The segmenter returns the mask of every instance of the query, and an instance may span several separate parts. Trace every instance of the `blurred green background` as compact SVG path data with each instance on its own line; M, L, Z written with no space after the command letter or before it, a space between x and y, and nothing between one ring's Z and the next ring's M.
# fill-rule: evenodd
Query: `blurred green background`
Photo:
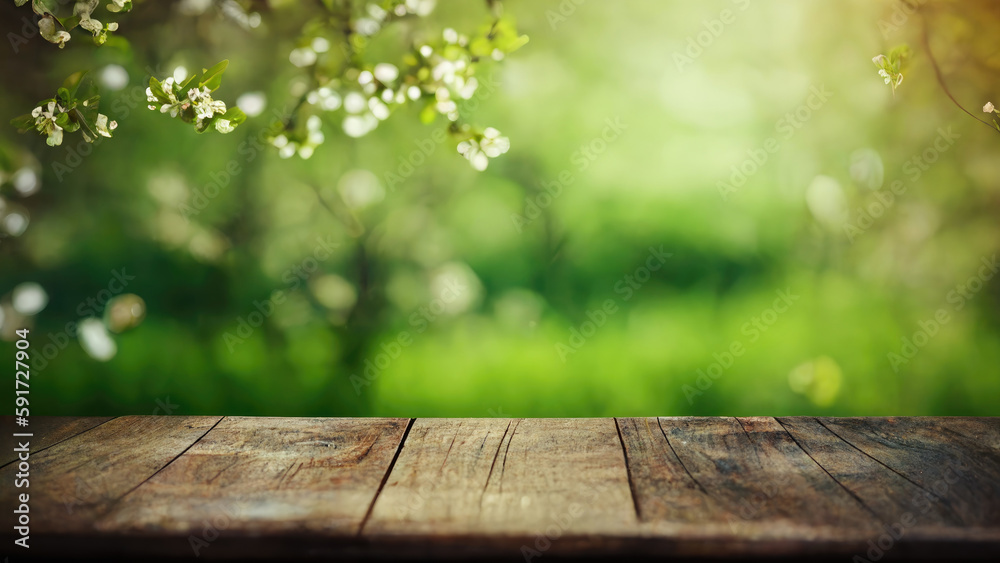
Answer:
M102 87L102 110L120 123L115 135L75 158L78 136L60 147L46 147L43 138L0 127L4 165L0 270L5 364L12 364L14 326L32 327L32 414L239 414L297 416L885 415L1000 415L1000 286L988 267L1000 244L999 134L965 114L946 98L922 43L923 25L948 89L978 118L986 101L1000 102L999 7L990 2L926 2L923 14L899 18L896 2L815 0L575 2L504 2L531 43L482 71L496 86L477 95L474 119L509 136L511 149L479 173L438 133L446 123L422 124L418 108L398 112L365 137L353 139L328 122L325 141L308 161L247 147L292 100L300 72L288 59L305 19L296 3L258 4L263 24L250 29L216 7L192 11L189 3L141 3L120 21L130 48L95 47L82 39L62 50L37 38L2 56L4 121L29 110L77 68L90 68ZM231 59L219 98L267 105L231 135L196 135L189 126L146 109L144 89L150 73L205 66ZM65 329L88 315L101 316L110 293L141 297L146 318L122 334L94 334L90 354ZM481 2L441 1L416 32L477 26L489 17ZM893 95L871 60L903 42L914 47L913 63ZM3 5L3 36L20 33L22 11ZM731 183L734 166L753 170L742 186L722 197L719 182ZM120 291L115 272L134 277ZM787 290L792 305L775 300Z

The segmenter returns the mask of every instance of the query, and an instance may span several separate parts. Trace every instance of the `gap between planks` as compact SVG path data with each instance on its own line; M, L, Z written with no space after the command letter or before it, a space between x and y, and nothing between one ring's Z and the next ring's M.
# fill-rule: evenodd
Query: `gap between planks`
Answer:
M36 450L31 450L30 455L36 455L55 446L91 431L120 417L118 416L113 416L95 425L80 431ZM19 460L15 459L7 463L0 465L0 470L11 464Z
M395 453L387 468L366 512L358 529L356 536L360 537L373 512L375 504L378 499L388 480L399 456L404 446L410 431L417 418L410 418L397 446Z

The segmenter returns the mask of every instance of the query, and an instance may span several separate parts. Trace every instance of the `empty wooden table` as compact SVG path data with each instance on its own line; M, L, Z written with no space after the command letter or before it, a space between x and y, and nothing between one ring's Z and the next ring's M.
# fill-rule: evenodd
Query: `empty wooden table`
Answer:
M796 560L823 556L832 560L1000 560L1000 418L931 418L691 417L569 419L440 419L185 417L128 416L113 418L33 417L25 429L6 418L0 466L3 507L10 516L27 492L27 530L4 526L5 551L15 562L26 556L62 558L299 559L467 559L529 561L571 558L729 559ZM30 488L14 487L25 468ZM25 441L30 443L26 462L16 458ZM26 531L29 550L13 544ZM33 434L11 439L13 432Z

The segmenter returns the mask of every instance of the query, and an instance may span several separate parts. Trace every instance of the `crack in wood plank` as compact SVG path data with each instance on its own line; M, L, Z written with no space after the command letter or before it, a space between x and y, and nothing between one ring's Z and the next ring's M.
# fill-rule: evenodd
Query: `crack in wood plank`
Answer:
M662 426L661 418L657 416L657 423L669 448L674 455L681 467L688 476L691 479L701 492L708 496L711 496L706 489L694 476L685 465L673 447L665 431Z
M503 490L503 477L505 470L507 455L513 438L516 433L517 428L519 424L522 419L517 419L514 425L514 428L511 432L510 438L508 439L507 446L505 450L500 475L498 479L499 483L499 493L502 494Z
M761 462L756 442L752 439L743 422L739 417L734 416L734 418L746 436L749 442L753 449L754 455L759 465Z
M640 507L638 501L635 490L635 486L624 442L619 424L619 420L616 416L614 419L616 429L622 450L623 457L629 486L630 493L636 517L640 521L642 520Z
M852 443L841 436L821 421L818 417L814 417L817 423L837 438L849 446L887 469L898 476L904 479L925 492L935 497L938 501L943 502L951 508L950 504L948 500L933 492L888 465Z
M108 514L125 498L169 466L183 455L206 436L222 422L227 417L223 416L217 421L204 433L177 455L138 484L112 502L103 513Z
M441 465L439 471L443 471L456 440L459 434L458 431L462 426L462 422L459 422L459 424L455 431L455 433L447 451L445 455Z
M498 459L500 449L503 445L503 441L507 434L513 421L509 421L507 426L500 440L488 473L483 489L480 494L480 500L479 504L481 509L485 492L488 487L490 479L496 463L497 457Z
M416 419L410 418L406 428L401 437L393 457L388 466L357 531L356 536L360 538L366 525L370 519L374 506L385 486L405 445L410 431Z
M89 432L120 417L112 417L91 427L83 430L39 449L30 451L30 455L36 455L50 448ZM9 465L18 461L17 458L7 463L0 465L0 470Z
M862 506L866 510L873 515L876 519L880 519L879 514L870 507L856 494L838 480L803 447L794 436L777 417L773 418L789 436L795 445L799 447L819 468Z

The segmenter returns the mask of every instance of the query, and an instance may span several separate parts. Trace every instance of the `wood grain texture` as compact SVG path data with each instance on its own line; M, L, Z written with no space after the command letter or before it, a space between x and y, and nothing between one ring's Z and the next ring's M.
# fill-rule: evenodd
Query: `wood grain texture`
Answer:
M772 418L687 418L621 419L620 423L642 518L646 522L728 523L732 532L747 535L787 535L795 528L804 526L833 533L859 528L875 529L875 521L859 502L840 487L797 446L779 424Z
M939 503L955 516L955 522L962 526L1000 526L1000 420L964 418L908 418L893 417L853 419L819 418L819 423L861 453L920 488L924 492L912 503L917 514L931 514L928 505Z
M221 417L179 417L125 416L110 421L31 456L30 502L34 534L83 532L92 530L97 519L111 508L116 501L169 463L209 430ZM0 480L5 484L0 495L0 506L12 506L17 490L5 485L14 481L16 463L0 469Z
M910 538L949 539L975 539L1000 543L1000 527L964 511L977 483L991 483L990 487L996 487L997 465L985 457L977 470L956 465L957 460L968 459L967 453L951 459L941 452L949 448L928 443L926 438L899 435L892 441L878 440L879 433L896 432L890 419L819 419L808 417L783 417L778 419L800 446L840 484L868 508L883 526L894 526L902 522L913 522L908 527ZM925 471L927 485L922 485L897 468L910 472ZM985 498L977 512L991 514L998 508ZM936 419L923 419L923 432L935 433ZM943 481L947 488L941 495L932 491L935 481ZM853 444L851 439L870 451L866 452ZM939 442L945 440L943 435L936 438ZM896 466L889 465L879 457Z
M409 549L441 547L454 556L450 546L459 545L465 550L494 545L501 555L517 557L522 545L534 550L540 541L541 553L562 553L580 549L591 536L612 536L635 531L636 520L622 451L613 419L417 419L362 534L373 543L390 541L392 537L418 538L410 542ZM442 556L440 552L424 550L425 555Z
M114 417L80 417L58 416L31 416L28 428L15 426L14 416L2 416L0 420L4 431L0 436L0 466L4 466L16 459L13 449L15 445L14 432L29 432L34 435L29 438L31 454L37 453L55 444L89 430L113 418Z
M201 417L122 417L58 441L87 425L76 421L53 421L44 438L54 444L32 456L32 553L57 557L116 555L126 560L166 557L374 560L419 559L537 560L539 556L670 559L707 558L786 560L884 560L871 548L909 517L904 535L885 550L884 559L995 561L1000 545L1000 418L931 418L694 417L595 419L380 419ZM0 469L0 479L13 481L14 464ZM0 499L9 507L14 491L5 485Z
M178 535L204 532L205 522L227 522L225 535L235 537L251 534L317 534L328 537L356 535L395 455L409 419L279 418L227 417L185 454L126 497L96 525L98 529L115 532Z

